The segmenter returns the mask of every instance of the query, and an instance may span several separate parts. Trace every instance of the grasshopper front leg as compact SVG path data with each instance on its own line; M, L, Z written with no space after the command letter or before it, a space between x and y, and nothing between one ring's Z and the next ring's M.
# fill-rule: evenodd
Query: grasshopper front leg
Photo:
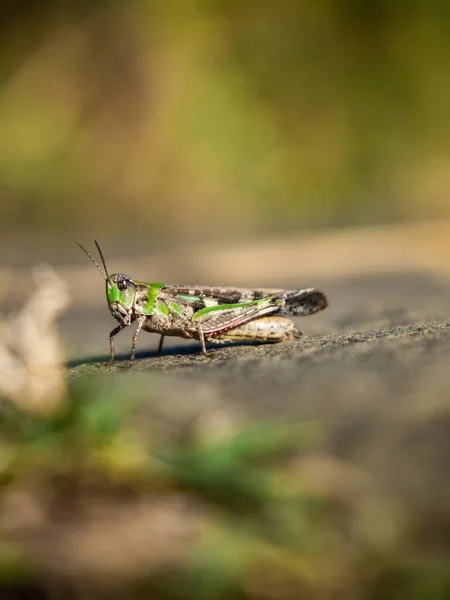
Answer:
M113 329L110 333L109 340L110 338L110 355L111 355L110 359L109 364L113 363L115 359L115 351L114 342L113 338L123 329L129 325L121 322L117 327Z
M146 314L141 316L139 318L138 316L136 328L134 334L133 334L131 351L130 358L130 363L134 361L137 341L141 330L147 318Z

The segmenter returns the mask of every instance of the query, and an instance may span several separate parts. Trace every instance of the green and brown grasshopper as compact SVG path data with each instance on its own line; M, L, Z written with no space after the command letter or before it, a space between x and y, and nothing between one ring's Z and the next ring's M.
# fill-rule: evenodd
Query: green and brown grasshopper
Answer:
M257 290L233 287L173 285L135 281L125 274L109 274L99 243L95 242L103 265L103 269L83 246L77 244L95 265L105 280L107 299L110 311L119 324L110 334L111 363L115 359L114 336L136 321L136 327L132 341L130 361L134 360L137 340L141 330L161 335L158 353L162 351L164 336L177 336L200 341L203 352L206 356L206 343L222 343L235 341L278 342L299 338L301 334L292 321L282 315L299 316L309 315L327 308L327 299L323 293L313 288L297 290Z

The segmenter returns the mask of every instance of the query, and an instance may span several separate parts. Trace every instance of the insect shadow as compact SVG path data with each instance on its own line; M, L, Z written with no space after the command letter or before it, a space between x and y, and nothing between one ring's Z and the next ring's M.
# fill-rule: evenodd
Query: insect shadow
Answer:
M187 344L167 345L163 350L161 354L158 354L157 350L141 350L136 352L136 359L142 359L181 355L182 356L193 355L194 358L199 358L197 342L192 344ZM102 354L88 357L73 359L66 362L66 367L71 368L83 365L92 365L102 363L108 363L110 359L110 354ZM245 341L238 342L234 342L226 343L221 344L221 348L225 348L245 346L257 346L261 345ZM117 363L122 362L127 362L129 359L129 353L125 353L116 354L116 359Z

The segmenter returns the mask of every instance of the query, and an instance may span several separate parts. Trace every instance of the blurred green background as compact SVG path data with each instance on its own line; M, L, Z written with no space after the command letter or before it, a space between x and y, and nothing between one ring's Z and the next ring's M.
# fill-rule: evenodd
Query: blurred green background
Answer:
M450 176L447 161L450 144L450 74L450 4L445 0L415 0L391 2L387 0L247 0L152 0L107 1L5 0L0 6L0 134L0 234L26 232L36 239L45 234L77 235L81 232L114 235L145 234L150 245L189 240L269 234L298 229L435 218L450 215L447 193Z
M445 0L246 0L2 0L0 14L0 299L16 310L27 299L22 318L0 321L1 384L0 397L0 600L126 600L133 598L229 600L446 600L450 597L449 378L448 305L449 228L438 220L449 217L450 3ZM242 355L207 364L178 357L176 373L167 358L140 360L141 372L125 372L120 364L113 374L99 364L113 320L105 305L102 279L71 239L92 248L91 238L100 239L111 268L156 281L215 281L221 285L316 285L330 296L330 310L305 327L306 335L323 335L317 346L264 356L264 348L241 348ZM44 295L55 314L51 320L32 285L45 286L45 277L14 268L45 260L60 266L72 260L83 266L59 269L71 286L74 306L62 322L63 335L73 368L64 373L57 326L59 286ZM432 221L409 228L383 228L309 237L303 231L408 222ZM61 413L36 414L33 394L48 400L42 380L61 404ZM50 350L54 355L48 372L41 361ZM125 334L120 343L128 353L130 341ZM11 375L14 364L22 382Z

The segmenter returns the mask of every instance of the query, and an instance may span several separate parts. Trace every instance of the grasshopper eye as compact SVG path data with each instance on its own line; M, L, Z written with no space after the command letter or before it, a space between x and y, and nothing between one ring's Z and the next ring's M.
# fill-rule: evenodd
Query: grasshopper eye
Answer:
M119 289L119 290L123 291L127 289L129 286L131 281L129 277L125 276L118 276L117 279L117 285Z

